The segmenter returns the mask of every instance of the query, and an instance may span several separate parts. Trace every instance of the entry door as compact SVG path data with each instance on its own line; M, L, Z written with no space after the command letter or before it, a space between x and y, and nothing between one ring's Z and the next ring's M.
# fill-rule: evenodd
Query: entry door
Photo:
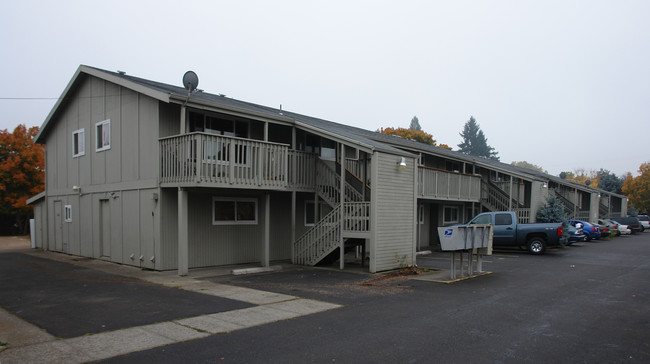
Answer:
M100 200L100 257L110 257L111 237L111 232L110 209L109 200Z
M55 233L54 231L55 245L55 251L63 251L63 206L61 201L54 201L54 225Z

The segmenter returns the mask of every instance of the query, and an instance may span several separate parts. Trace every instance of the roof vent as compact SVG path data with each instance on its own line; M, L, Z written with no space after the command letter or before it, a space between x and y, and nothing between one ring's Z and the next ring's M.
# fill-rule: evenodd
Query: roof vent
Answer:
M124 75L127 73L125 71L117 70L117 72L118 74L123 76Z

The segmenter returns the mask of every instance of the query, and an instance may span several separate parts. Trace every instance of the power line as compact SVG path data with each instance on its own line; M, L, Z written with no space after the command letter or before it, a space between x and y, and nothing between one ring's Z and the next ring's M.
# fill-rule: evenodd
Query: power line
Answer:
M59 97L0 97L0 100L55 100L59 99Z

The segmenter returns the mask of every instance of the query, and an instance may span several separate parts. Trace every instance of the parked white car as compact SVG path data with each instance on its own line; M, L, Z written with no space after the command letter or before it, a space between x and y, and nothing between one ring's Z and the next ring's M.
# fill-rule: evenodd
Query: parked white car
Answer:
M628 225L624 225L619 223L617 228L620 233L620 235L631 235L632 231L629 227Z
M648 215L638 215L637 218L645 230L646 229L650 229L650 217L649 219Z

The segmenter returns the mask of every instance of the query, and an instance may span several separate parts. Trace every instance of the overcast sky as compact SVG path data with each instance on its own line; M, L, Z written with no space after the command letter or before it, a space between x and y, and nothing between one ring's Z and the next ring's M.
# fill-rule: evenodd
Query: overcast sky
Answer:
M578 169L607 169L619 175L630 172L636 175L639 165L650 160L650 1L613 0L609 1L478 1L281 1L20 1L0 2L1 75L0 90L0 129L12 129L19 124L41 125L80 63L180 86L184 71L193 70L199 75L199 87L205 91L291 111L372 130L382 127L408 127L412 116L417 116L423 129L456 150L461 140L459 133L470 116L474 116L503 163L524 160L541 166L553 174Z

